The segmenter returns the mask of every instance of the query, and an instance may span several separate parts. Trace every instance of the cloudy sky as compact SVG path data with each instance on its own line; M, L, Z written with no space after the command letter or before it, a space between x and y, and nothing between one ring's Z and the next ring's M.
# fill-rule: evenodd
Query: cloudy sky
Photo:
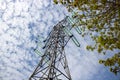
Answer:
M63 6L59 5L54 5L52 1L53 0L0 0L0 80L28 80L29 76L31 75L40 59L40 58L36 53L35 55L34 48L35 50L37 44L34 42L38 39L38 35L43 39L45 39L52 28L55 24L61 20L67 15L69 15L68 11ZM88 44L94 43L90 40L89 36L84 37L84 38L79 35L73 30L73 34L75 34L79 41L81 45L80 47L76 47L74 43L70 40L67 46L66 47L66 53L68 60L70 70L71 74L73 80L118 80L120 79L120 75L119 73L116 77L113 73L109 72L109 69L98 63L98 60L102 58L108 58L101 54L98 54L96 51L92 52L87 51L85 46Z

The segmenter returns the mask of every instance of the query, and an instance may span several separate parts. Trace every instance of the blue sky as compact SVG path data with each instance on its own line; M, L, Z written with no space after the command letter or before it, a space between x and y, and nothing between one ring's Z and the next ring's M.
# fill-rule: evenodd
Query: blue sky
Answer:
M51 30L54 25L65 17L65 16L71 14L67 12L67 9L60 5L54 5L52 1L53 0L0 0L0 80L28 80L29 76L31 75L40 59L38 55L32 50L35 49L37 44L34 42L38 39L38 35L44 39L46 38L48 34ZM95 50L94 52L90 52L86 50L86 46L87 44L91 44L94 42L88 37L90 36L83 37L85 38L82 37L73 30L72 32L78 39L81 45L81 47L76 47L74 43L70 40L66 47L66 53L69 65L70 70L73 80L118 80L120 79L120 75L119 73L116 77L113 73L109 72L109 69L98 63L98 60L102 58L107 58L109 55L113 55L111 51L110 53L112 54L107 54L108 56L105 56L101 54L98 54Z

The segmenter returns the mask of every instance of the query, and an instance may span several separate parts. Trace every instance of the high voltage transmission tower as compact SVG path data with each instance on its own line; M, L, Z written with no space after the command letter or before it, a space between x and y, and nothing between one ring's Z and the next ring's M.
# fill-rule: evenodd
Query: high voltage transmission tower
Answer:
M76 38L75 37L70 31L73 27L71 26L75 25L73 24L79 22L78 19L73 19L67 16L66 18L65 18L56 25L54 26L52 30L49 34L47 38L43 41L45 44L43 48L44 50L45 48L45 50L44 54L41 55L41 59L39 63L33 73L30 77L29 80L72 80L69 69L68 64L65 53L65 47L69 40L72 39L73 41L76 45L76 46L80 47L80 45ZM75 29L80 35L81 33L80 27L75 27ZM38 53L40 53L38 49L34 50Z

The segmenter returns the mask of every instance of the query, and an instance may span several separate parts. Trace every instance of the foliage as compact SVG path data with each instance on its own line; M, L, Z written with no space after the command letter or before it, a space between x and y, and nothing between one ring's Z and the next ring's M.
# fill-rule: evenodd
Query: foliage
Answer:
M120 73L120 53L115 54L112 58L110 58L106 59L108 60L99 60L100 65L101 64L105 64L103 65L108 66L110 67L110 71L115 73L116 75L119 71Z
M119 51L120 47L120 0L55 0L53 1L57 4L60 3L67 7L68 9L68 11L73 12L73 10L76 14L76 16L79 20L79 25L86 29L88 31L86 31L81 35L85 36L86 34L90 34L92 39L96 42L95 43L94 45L88 45L86 48L89 50L96 50L100 53L106 54L107 51L110 50L112 51L118 49ZM109 66L111 71L117 74L117 72L120 72L120 57L115 57L120 53L117 53L112 57L105 60L100 60L100 64L102 61L104 62L102 64L106 65L104 66ZM93 33L96 33L96 35L93 35ZM114 68L111 67L115 66L114 67ZM117 67L116 65L117 63Z

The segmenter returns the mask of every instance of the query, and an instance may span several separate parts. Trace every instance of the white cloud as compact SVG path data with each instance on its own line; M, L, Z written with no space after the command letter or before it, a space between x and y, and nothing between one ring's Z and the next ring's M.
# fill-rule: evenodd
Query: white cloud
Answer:
M0 0L0 7L1 5L0 10L5 10L6 8L6 2L5 2L2 0Z
M38 56L35 54L33 50L36 46L35 40L36 40L37 35L44 36L42 37L47 37L48 34L54 25L65 17L65 14L68 14L66 9L65 8L61 6L61 7L51 4L52 0L17 0L13 2L12 0L0 0L0 26L1 24L0 28L0 66L0 80L28 80L29 76L31 75L39 60ZM115 75L109 73L109 71L105 69L102 65L98 64L98 58L99 58L97 53L95 54L86 50L85 47L89 42L87 38L86 38L88 42L86 43L83 38L82 39L79 35L79 39L77 33L74 33L80 42L81 46L82 47L78 48L74 45L72 41L69 42L67 48L66 46L66 51L70 69L73 79L74 80L94 80L92 79L99 80L104 80L105 78L114 79L118 80L118 78L114 76Z

